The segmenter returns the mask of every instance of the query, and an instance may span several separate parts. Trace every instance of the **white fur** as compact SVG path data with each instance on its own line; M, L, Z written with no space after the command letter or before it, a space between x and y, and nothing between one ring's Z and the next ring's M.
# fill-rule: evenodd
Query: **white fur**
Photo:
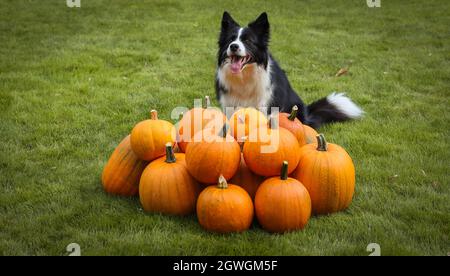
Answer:
M226 62L223 66L218 68L217 75L218 82L227 90L227 93L220 95L220 102L223 109L230 107L254 107L259 109L264 112L269 108L272 99L273 89L271 82L270 75L271 60L269 60L268 65L266 69L253 63L245 66L242 72L235 74L231 73L230 67L230 63Z
M246 48L245 47L243 43L240 39L243 29L244 28L240 28L238 32L238 36L237 36L236 40L229 44L227 51L227 55L230 56L233 54L230 49L230 45L233 44L237 44L239 47L236 53L234 53L238 55L239 56L246 56L247 54Z
M352 119L360 118L363 115L364 111L357 106L351 99L346 96L345 97L345 93L337 93L335 92L327 96L327 101L331 104L335 106L340 112L344 114L348 117Z

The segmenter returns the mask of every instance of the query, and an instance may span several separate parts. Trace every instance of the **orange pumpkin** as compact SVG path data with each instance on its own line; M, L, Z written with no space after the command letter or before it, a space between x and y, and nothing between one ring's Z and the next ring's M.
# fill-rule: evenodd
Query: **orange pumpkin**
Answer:
M316 130L311 127L307 125L303 125L303 127L305 134L305 140L306 144L316 143L316 137L318 134Z
M200 225L207 230L222 233L237 232L241 232L249 229L253 219L254 211L252 200L245 190L238 186L232 184L228 184L224 176L219 176L218 186L208 186L199 195L197 203L197 215Z
M264 181L264 177L254 174L247 166L243 157L242 155L238 170L235 175L231 178L230 182L234 183L239 186L246 190L252 199L254 199L257 190L260 184Z
M292 109L291 113L279 113L279 126L284 128L290 131L296 137L298 142L300 146L302 146L306 144L306 140L305 133L303 125L297 117L296 118L298 111L298 107L295 105Z
M136 195L138 193L139 185L139 181L142 173L148 162L140 160L131 149L130 140L130 135L128 135L120 143L113 152L103 170L102 177L102 182L104 190L109 193L126 196Z
M288 173L291 173L297 165L299 160L299 154L298 154L300 147L296 138L291 132L277 125L275 125L277 120L271 118L271 128L266 130L267 135L263 135L264 131L260 129L258 132L257 139L251 139L251 137L245 141L243 149L243 155L248 168L253 172L259 175L269 177L279 175L283 161L288 161L291 166Z
M284 161L282 166L281 177L272 177L263 182L258 189L255 198L255 211L258 221L264 229L270 232L278 232L280 233L304 228L308 223L311 213L311 200L307 190L298 180L288 177L288 162Z
M197 197L200 192L200 186L189 174L186 168L185 157L184 153L174 153L171 143L166 144L166 156L155 160L148 165L145 169L140 180L139 192L140 196L140 200L144 210L150 212L156 212L173 215L186 215L194 212L195 210Z
M156 110L151 110L151 119L139 122L133 129L131 133L131 146L133 150L140 159L150 161L162 156L165 154L165 145L169 142L175 142L176 135L174 126L168 121L158 119Z
M253 132L257 130L262 126L267 126L267 119L263 113L254 108L241 108L234 112L232 116L230 117L230 121L231 133L235 139L239 142L243 142L241 137L246 137L250 136Z
M200 182L206 184L211 184L216 182L220 175L222 175L228 180L232 178L239 167L240 159L240 148L238 144L231 135L227 134L228 130L226 124L219 134L215 134L213 129L206 129L196 134L193 139L193 142L189 143L186 152L186 161L188 170L191 175Z
M219 131L222 126L228 121L225 115L218 109L210 106L210 101L208 96L205 96L205 108L194 108L185 113L182 118L178 124L178 137L177 139L179 148L182 152L186 152L187 147L188 143L192 141L193 136L198 132L206 128L212 128Z
M317 214L325 214L339 211L348 207L351 203L355 187L355 169L351 158L343 148L335 144L326 142L323 133L317 136L317 143L305 145L300 151L300 159L299 166L291 176L302 182L308 190L311 196L313 213Z

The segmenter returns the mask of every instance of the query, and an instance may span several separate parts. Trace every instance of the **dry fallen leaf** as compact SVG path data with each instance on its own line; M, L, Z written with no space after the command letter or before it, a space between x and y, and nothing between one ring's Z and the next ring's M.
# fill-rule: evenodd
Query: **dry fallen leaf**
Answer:
M336 73L335 77L339 77L343 75L348 73L348 69L344 68L342 68Z
M389 176L388 178L390 182L392 182L397 178L400 176L396 174L393 175Z

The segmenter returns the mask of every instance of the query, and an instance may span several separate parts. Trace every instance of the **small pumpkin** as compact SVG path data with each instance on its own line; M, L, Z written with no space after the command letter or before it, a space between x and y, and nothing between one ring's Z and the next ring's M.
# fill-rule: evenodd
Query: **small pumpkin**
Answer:
M301 146L305 145L307 143L306 140L304 127L300 120L296 117L298 112L298 107L296 104L292 109L291 113L279 113L279 126L284 128L290 131L296 137L299 144Z
M248 168L253 172L259 175L269 177L279 175L283 161L286 160L291 164L288 173L291 173L297 165L299 160L299 151L300 147L296 138L291 132L277 125L275 119L271 119L271 128L266 129L268 135L262 135L263 131L258 131L257 139L247 139L244 144L243 151L243 155Z
M266 117L263 113L258 110L254 108L241 108L234 112L230 119L230 123L231 133L235 139L239 142L243 142L241 137L248 137L252 135L252 132L256 131L262 126L266 126L268 122Z
M226 116L218 109L211 106L209 97L205 96L204 104L204 108L197 107L192 109L185 113L180 121L177 126L178 130L177 134L178 134L177 142L181 152L186 152L187 146L197 132L201 131L206 128L212 128L219 131L222 126L228 122Z
M131 146L136 155L143 160L151 161L165 154L165 147L166 143L171 142L171 143L175 142L176 137L175 128L170 122L163 120L159 120L157 114L157 110L151 110L151 119L139 122L133 129L131 133Z
M192 176L190 176L186 168L185 157L184 153L173 153L172 143L166 144L166 156L155 160L148 165L145 169L140 180L139 190L140 200L144 210L148 212L156 212L173 215L186 215L195 212L197 196L200 192L200 186Z
M273 177L266 180L261 184L257 191L255 198L255 211L258 221L264 229L270 232L276 232L280 233L304 228L308 223L311 213L311 200L308 191L298 180L288 177L288 162L284 161L282 166L280 177Z
M197 203L197 215L200 225L206 230L220 233L241 232L249 229L253 219L254 213L254 207L251 198L243 188L233 184L228 184L225 178L221 175L219 178L217 186L208 186L199 195Z
M231 135L228 134L228 125L225 125L222 129L219 134L215 134L213 129L206 129L197 133L194 137L193 142L189 143L186 152L186 158L187 168L190 174L198 181L205 184L211 184L216 182L220 175L222 175L228 180L232 178L239 167L240 159L240 148L238 144Z
M291 176L303 183L310 193L312 202L312 209L315 214L326 214L336 212L347 208L350 204L353 197L355 186L355 169L351 158L343 148L335 144L327 143L323 134L317 135L317 143L305 145L300 151L300 161L298 167Z
M104 190L109 193L126 196L138 195L139 183L140 177L148 162L139 159L131 149L130 136L129 134L120 143L113 152L102 172L102 182Z
M258 175L252 172L246 165L244 157L242 155L239 167L235 175L231 178L230 182L234 183L239 186L245 189L252 199L254 199L257 190L260 184L264 181L264 177Z
M318 135L317 131L313 128L307 125L303 125L304 132L305 134L305 138L306 144L316 143L316 136Z

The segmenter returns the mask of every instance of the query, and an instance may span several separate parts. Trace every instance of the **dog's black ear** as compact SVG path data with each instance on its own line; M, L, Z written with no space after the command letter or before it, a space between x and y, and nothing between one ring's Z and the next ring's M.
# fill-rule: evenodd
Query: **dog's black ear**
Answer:
M239 26L239 25L231 16L226 10L223 14L222 19L222 24L221 22L222 27L222 31L229 29L230 27Z
M255 21L252 22L247 25L261 37L263 38L264 42L268 43L269 38L270 26L268 19L267 13L263 12Z

